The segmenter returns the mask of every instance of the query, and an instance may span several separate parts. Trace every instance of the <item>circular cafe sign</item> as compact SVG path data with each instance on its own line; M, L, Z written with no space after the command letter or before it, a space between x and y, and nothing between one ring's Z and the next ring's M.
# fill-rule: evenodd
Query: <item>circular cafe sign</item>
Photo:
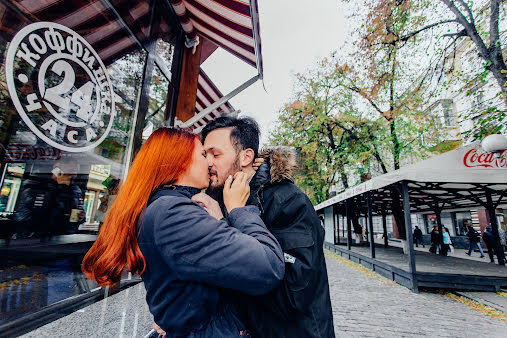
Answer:
M62 25L49 22L39 22L28 25L16 34L10 43L6 59L6 76L9 93L16 109L28 127L39 137L53 147L70 152L81 152L89 150L100 144L107 136L112 126L115 113L113 88L106 68L96 52L88 42L74 31Z

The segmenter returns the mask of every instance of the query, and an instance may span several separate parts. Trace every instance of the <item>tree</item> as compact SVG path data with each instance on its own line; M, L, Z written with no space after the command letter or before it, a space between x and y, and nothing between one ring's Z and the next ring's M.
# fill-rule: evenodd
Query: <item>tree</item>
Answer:
M449 86L450 82L461 80L464 85L462 89L469 96L482 93L477 88L491 75L497 83L497 92L502 98L503 103L507 104L507 89L504 85L507 81L506 68L503 52L501 23L505 16L505 11L500 8L501 0L468 1L464 0L379 0L377 1L366 1L361 4L368 12L368 26L367 44L372 48L393 46L423 40L430 42L427 48L432 65L427 68L437 72L438 80L443 80L445 72L454 74L447 83L437 82L435 88ZM465 131L465 137L469 134L475 139L479 139L488 134L500 132L504 127L506 119L505 107L490 105L484 109L480 103L477 108L462 114L461 118L465 120L473 118L477 121L471 129ZM482 61L473 72L455 72L454 66L462 44L458 43L468 38L472 48ZM388 28L404 27L408 29L382 29L384 24Z
M329 186L339 183L345 189L356 182L351 182L353 175L358 176L366 171L372 160L372 155L385 167L376 148L378 131L379 127L376 122L361 118L354 106L353 97L350 92L343 91L335 81L334 65L325 59L314 68L303 75L297 75L297 86L296 99L280 110L276 127L271 131L270 144L287 144L295 147L299 152L301 169L296 178L297 183L309 196L313 203L319 203L329 198Z

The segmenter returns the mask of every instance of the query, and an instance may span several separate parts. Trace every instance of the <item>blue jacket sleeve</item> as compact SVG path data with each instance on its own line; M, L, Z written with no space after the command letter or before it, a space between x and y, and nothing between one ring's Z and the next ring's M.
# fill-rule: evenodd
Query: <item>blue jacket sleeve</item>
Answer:
M249 206L232 210L228 218L229 224L223 220L217 220L211 216L200 206L192 201L183 198L173 197L173 202L167 211L160 213L155 222L155 242L166 262L182 280L190 280L242 291L251 295L260 295L268 292L278 285L284 275L284 264L283 253L274 236L269 233L260 217L257 207Z

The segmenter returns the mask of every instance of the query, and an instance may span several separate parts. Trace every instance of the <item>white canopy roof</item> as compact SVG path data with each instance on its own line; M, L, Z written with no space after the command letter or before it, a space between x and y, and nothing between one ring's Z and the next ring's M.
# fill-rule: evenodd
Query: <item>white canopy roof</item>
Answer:
M461 194L472 195L478 184L487 184L488 188L502 194L507 188L507 149L503 152L501 158L497 158L492 154L484 152L480 146L479 141L468 146L460 148L402 168L375 178L349 189L338 195L315 206L315 210L318 210L372 190L379 190L397 182L406 181L426 183L438 183L438 187L455 191L459 190ZM425 185L409 184L409 186L424 192ZM437 194L436 185L432 185L433 195Z

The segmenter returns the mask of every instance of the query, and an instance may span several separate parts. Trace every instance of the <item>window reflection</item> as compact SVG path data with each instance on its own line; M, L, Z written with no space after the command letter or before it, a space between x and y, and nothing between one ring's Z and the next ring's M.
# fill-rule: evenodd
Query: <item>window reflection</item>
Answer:
M143 136L143 140L146 140L154 130L163 126L166 119L167 97L169 85L169 81L162 73L158 67L154 67L150 89L148 111L144 123Z
M111 81L115 112L108 135L96 146L86 151L69 152L46 142L23 120L13 104L7 86L5 61L0 70L0 172L2 176L0 187L0 306L2 313L0 325L72 296L89 292L98 286L81 273L81 260L95 240L108 209L114 201L120 182L126 171L133 134L133 127L147 53L120 21L108 2L99 0L72 1L68 0L28 1L18 0L11 3L18 9L14 13L0 2L0 55L4 62L10 42L17 33L31 23L41 21L57 23L70 29L89 43L102 61ZM23 73L29 78L24 87L19 86L18 93L29 90L39 94L39 83L51 88L64 82L64 73L50 72L59 59L49 52L42 53L36 65ZM149 1L119 1L112 2L125 10L124 19L136 34L146 33ZM158 106L158 102L165 102L165 94L159 89L164 86L167 94L167 80L158 73L154 77L152 123L157 127L164 119L165 105ZM75 76L75 82L68 92L61 95L60 99L71 99L80 88L85 92L88 74L69 59L65 59L67 71ZM36 127L51 113L41 99L41 107L32 112ZM76 123L76 105L66 110L55 108L55 112ZM38 82L41 65L49 56L47 77ZM14 64L15 79L19 79L20 68L27 66L16 60ZM55 142L62 142L69 139L54 137ZM98 99L91 94L90 102Z

